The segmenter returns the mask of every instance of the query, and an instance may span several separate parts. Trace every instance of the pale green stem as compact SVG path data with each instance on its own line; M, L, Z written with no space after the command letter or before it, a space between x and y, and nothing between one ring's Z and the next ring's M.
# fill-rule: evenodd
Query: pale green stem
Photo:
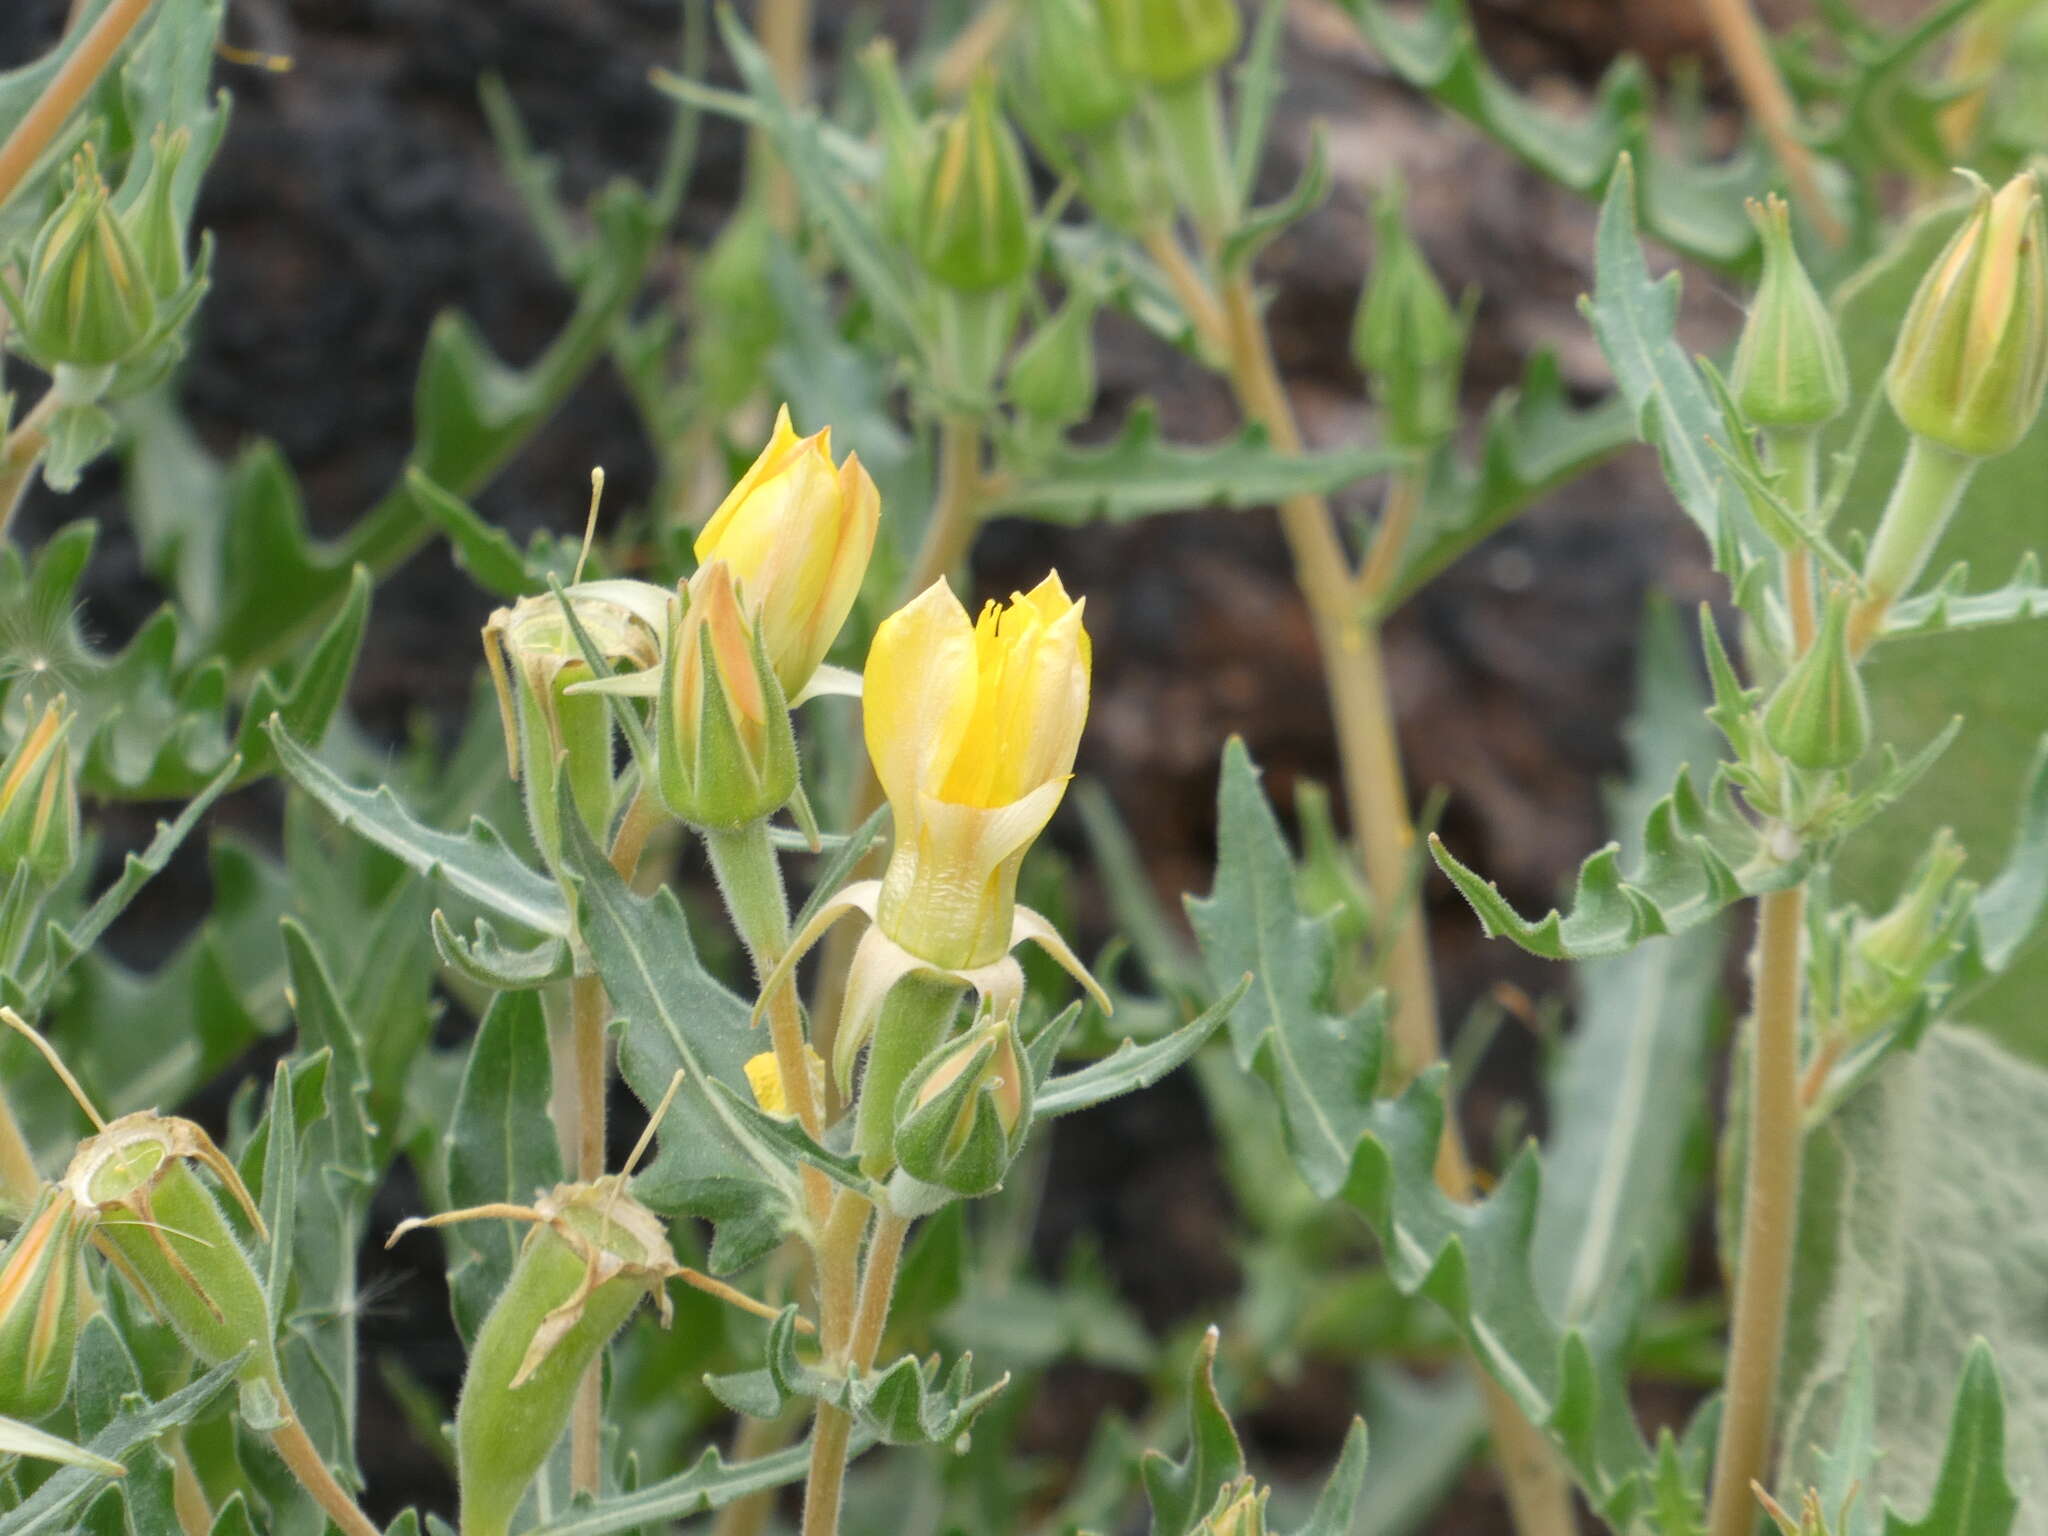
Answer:
M1225 238L1240 218L1239 198L1225 132L1220 94L1214 74L1205 74L1196 79L1152 91L1146 101L1156 146L1166 164L1175 192L1205 243L1213 245Z
M1870 547L1862 573L1867 593L1852 613L1849 634L1852 651L1860 655L1876 639L1893 604L1907 595L1924 569L1968 485L1978 462L1918 436L1912 439L1891 496Z
M1811 518L1818 499L1821 458L1819 432L1811 430L1765 432L1766 445L1774 465L1787 472L1788 502L1801 521ZM1813 643L1816 624L1813 555L1804 546L1783 550L1785 596L1792 624L1795 654L1803 654Z
M270 1433L271 1443L296 1479L344 1536L383 1536L379 1527L362 1512L353 1499L335 1478L295 1415ZM280 1382L276 1389L283 1396Z
M1766 1477L1774 1404L1782 1353L1798 1219L1801 1137L1799 1042L1804 886L1796 886L1760 897L1743 1213L1723 1410L1712 1483L1708 1525L1710 1536L1751 1536L1759 1513L1750 1485Z
M948 980L914 974L897 983L887 997L875 1029L861 1083L854 1146L863 1168L871 1177L882 1178L894 1167L893 1139L896 1121L896 1100L903 1084L942 1040L956 1012L964 988Z

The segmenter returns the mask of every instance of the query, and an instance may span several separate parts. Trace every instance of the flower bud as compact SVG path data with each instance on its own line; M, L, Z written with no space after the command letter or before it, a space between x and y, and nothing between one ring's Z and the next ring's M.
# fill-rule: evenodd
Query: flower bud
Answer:
M260 1214L232 1164L198 1125L186 1120L142 1112L120 1118L80 1145L61 1184L76 1205L96 1215L98 1245L168 1322L195 1356L214 1366L248 1352L238 1373L245 1383L278 1381L272 1321L262 1281L214 1196L191 1165L204 1166L231 1193L259 1234L264 1231Z
M0 888L25 864L35 882L47 889L69 871L76 857L80 833L79 807L68 737L74 717L64 700L50 702L34 726L22 737L0 769Z
M931 129L913 108L898 71L893 43L879 37L862 50L858 59L872 96L883 147L883 162L876 193L877 224L894 245L906 250L916 248L920 206L930 169L933 146Z
M1825 424L1845 410L1849 397L1847 368L1833 319L1799 260L1792 238L1789 205L1774 195L1764 203L1749 202L1749 214L1762 239L1764 269L1733 359L1730 385L1742 413L1752 425L1767 429L1810 429Z
M1034 420L1062 427L1087 417L1096 398L1096 370L1092 336L1094 305L1079 295L1073 295L1060 310L1024 343L1008 373L1007 392L1014 406Z
M182 128L170 133L159 127L149 141L150 168L139 191L122 215L122 223L131 238L141 270L156 301L167 304L177 296L189 277L185 220L179 216L175 191L176 175L190 145L190 131Z
M531 1212L515 1211L533 1222L510 1276L476 1335L456 1411L455 1434L463 1536L504 1536L538 1471L563 1434L583 1374L646 1297L654 1296L665 1324L670 1312L663 1281L678 1269L661 1221L625 1191L622 1174L587 1184L563 1184L537 1201Z
M966 108L942 127L931 161L920 206L917 251L924 268L935 281L960 293L977 294L1012 287L1027 275L1036 257L1032 194L1021 147L998 108L992 86L985 81L976 87Z
M1850 605L1846 588L1832 594L1814 642L1781 682L1765 708L1763 722L1766 739L1777 752L1797 767L1818 771L1846 768L1856 762L1868 747L1871 734L1869 709L1861 676L1849 650L1846 633Z
M1051 124L1061 132L1090 139L1123 119L1137 103L1131 81L1110 57L1108 38L1094 0L1029 0L1025 43L1028 88Z
M610 818L614 795L614 727L606 698L572 689L593 679L591 669L562 609L568 602L595 650L615 668L645 672L660 662L660 633L666 622L667 592L650 584L628 581L593 581L566 588L560 600L552 594L528 597L494 612L482 630L486 657L496 690L512 776L521 783L536 843L551 866L561 858L558 779L566 773L574 803L593 839L601 839Z
M2014 448L2037 418L2048 379L2048 268L2042 245L2048 238L2038 181L2031 171L2022 171L1994 195L1980 182L1973 210L1919 286L1902 326L1886 377L1888 393L1901 422L1913 433L1966 456L1989 457Z
M907 953L945 969L988 965L1011 948L1017 867L1064 794L1087 710L1091 656L1082 610L1052 573L1029 594L1014 594L1009 606L989 603L974 624L942 579L880 626L869 655L864 694L864 726L868 748L893 811L896 837L875 912L878 926Z
M45 1187L29 1219L0 1254L0 1415L31 1423L56 1410L68 1393L84 1288L82 1254L95 1218L62 1188Z
M758 632L786 699L797 699L827 655L859 593L876 538L880 509L878 489L854 453L836 468L831 455L830 428L798 439L786 405L779 410L770 441L704 527L694 546L700 564L721 561L730 569L747 616Z
M8 305L19 328L26 352L39 365L53 370L62 365L88 369L108 367L133 355L150 340L156 321L157 302L141 258L126 227L110 208L111 192L100 175L90 141L73 161L70 192L37 236L27 262L27 287L18 297L8 290Z
M1460 375L1470 316L1454 309L1404 224L1401 187L1393 185L1380 195L1375 208L1376 240L1375 261L1354 317L1352 348L1355 360L1370 377L1389 440L1404 447L1430 447L1442 441L1456 426Z
M748 622L728 564L715 559L700 568L671 604L669 631L656 705L657 789L673 814L697 827L732 830L768 816L791 799L797 788L796 748L785 696L758 631Z
M1243 32L1238 0L1097 0L1109 43L1109 60L1123 73L1156 87L1171 87L1212 73L1236 54Z
M1013 1006L1003 1018L985 1017L981 1025L935 1052L923 1069L906 1079L897 1097L893 1146L896 1162L910 1177L966 1197L984 1195L998 1187L1029 1126L1033 1087L1016 1034L1016 1011Z
M1949 830L1941 828L1897 903L1881 918L1858 922L1848 960L1843 1009L1844 1025L1850 1036L1860 1035L1900 1014L1922 996L1930 973L1952 952L1958 927L1969 914L1969 901L1952 901L1967 855Z
M1265 1512L1269 1491L1249 1476L1241 1476L1225 1484L1219 1492L1215 1505L1197 1529L1195 1536L1266 1536Z

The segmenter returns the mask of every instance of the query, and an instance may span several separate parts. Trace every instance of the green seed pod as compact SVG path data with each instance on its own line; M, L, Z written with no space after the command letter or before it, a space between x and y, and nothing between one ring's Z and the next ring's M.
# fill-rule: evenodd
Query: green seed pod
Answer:
M1014 1009L1006 1019L986 1018L967 1034L938 1051L902 1087L897 1098L894 1150L897 1163L910 1177L963 1196L981 1196L998 1188L1029 1127L1034 1089L1016 1033Z
M195 1356L210 1366L248 1352L238 1374L245 1383L278 1381L272 1321L262 1281L215 1198L190 1165L203 1165L228 1189L260 1236L263 1220L234 1167L200 1127L186 1120L142 1112L120 1118L79 1146L61 1186L79 1206L96 1214L98 1245L175 1330Z
M794 797L798 783L796 750L787 702L757 627L749 622L727 562L715 559L702 566L674 601L656 705L657 786L672 814L701 828L736 829L770 815Z
M1792 236L1789 205L1774 195L1764 203L1749 202L1749 214L1763 240L1763 271L1731 366L1730 387L1744 415L1755 427L1810 430L1836 418L1850 401L1847 367L1832 317L1799 260Z
M1369 377L1390 439L1401 446L1426 448L1441 442L1456 427L1459 383L1470 313L1454 309L1408 230L1402 214L1403 191L1397 182L1383 191L1375 206L1376 241L1375 262L1354 317L1352 344L1354 358Z
M1109 42L1109 60L1125 74L1159 88L1175 86L1213 73L1236 54L1243 33L1238 0L1097 0Z
M614 800L615 735L609 703L603 696L570 691L593 675L555 595L532 596L493 613L482 630L486 657L497 694L512 776L521 782L535 842L551 866L559 861L561 846L557 782L566 773L577 810L594 840L603 837ZM645 672L657 666L669 594L651 584L620 580L579 583L563 592L595 650L617 669Z
M1063 427L1088 416L1096 396L1096 369L1092 333L1095 306L1081 295L1073 295L1052 318L1023 344L1007 376L1007 392L1012 403L1031 418Z
M33 1423L55 1410L67 1396L80 1317L80 1299L85 1286L81 1253L94 1228L94 1216L62 1188L47 1187L26 1222L0 1255L0 1415Z
M506 1208L475 1213L510 1215L534 1222L507 1283L478 1332L456 1412L456 1446L463 1536L504 1536L530 1484L568 1424L579 1381L644 1298L654 1296L666 1326L670 1309L662 1283L678 1270L660 1220L625 1192L623 1174L586 1184L564 1184L536 1202L534 1209Z
M924 185L918 220L917 249L922 266L935 281L960 293L980 294L1015 286L1029 273L1036 256L1032 195L1022 151L1015 134L999 111L992 86L985 80L975 88L966 110L952 118L941 130Z
M1055 129L1082 138L1093 138L1125 118L1137 103L1133 84L1111 57L1107 35L1094 0L1030 0L1025 41L1028 88Z
M49 703L35 725L17 743L0 770L0 887L4 885L25 864L34 880L46 889L69 871L76 857L80 833L78 798L67 736L74 716L62 699Z
M70 193L38 234L27 263L27 287L21 295L4 290L28 355L41 367L105 368L129 358L151 340L157 319L157 300L130 233L110 207L110 191L100 175L90 141L73 162Z
M1973 210L1920 284L1903 322L1886 377L1887 392L1902 423L1915 434L1965 456L1992 457L2014 448L2038 416L2048 379L2048 241L2039 184L2032 171L2022 171L1995 195L1980 181Z
M1846 588L1833 593L1813 644L1786 675L1765 707L1763 721L1766 740L1788 761L1801 768L1817 771L1846 768L1856 762L1868 747L1872 730L1863 681L1849 650L1846 635L1850 604Z

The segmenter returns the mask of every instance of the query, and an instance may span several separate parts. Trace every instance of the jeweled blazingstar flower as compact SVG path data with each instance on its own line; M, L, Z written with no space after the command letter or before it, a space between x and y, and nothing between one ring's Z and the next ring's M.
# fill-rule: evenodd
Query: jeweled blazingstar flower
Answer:
M865 740L894 819L894 846L883 880L851 884L820 909L761 990L770 997L796 959L837 919L857 910L873 920L852 961L834 1057L834 1073L844 1085L891 989L905 977L921 972L973 987L1001 1017L1022 991L1022 972L1008 951L1027 938L1041 945L1108 1010L1109 1001L1046 918L1015 903L1018 866L1064 794L1086 714L1091 660L1081 603L1070 599L1055 573L1005 606L991 602L974 622L942 579L885 621L876 633L864 679Z
M793 430L787 405L779 411L769 443L709 520L694 545L698 562L724 561L736 581L745 611L759 632L785 696L795 701L812 681L857 598L874 545L880 513L879 491L854 453L836 467L831 456L830 427L801 439Z
M1904 321L1886 376L1887 392L1902 423L1913 433L1960 455L1989 458L2013 448L2038 417L2048 380L2048 237L2039 182L2033 171L2022 171L1995 194L1979 182L1973 209L1918 288Z

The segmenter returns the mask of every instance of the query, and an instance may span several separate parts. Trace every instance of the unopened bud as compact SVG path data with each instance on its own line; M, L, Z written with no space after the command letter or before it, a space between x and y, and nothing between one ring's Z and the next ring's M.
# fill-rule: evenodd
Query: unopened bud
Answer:
M1030 0L1026 40L1029 89L1053 126L1067 134L1090 139L1123 119L1134 108L1137 98L1130 79L1115 62L1095 0Z
M69 871L76 857L80 831L78 799L68 736L74 717L63 700L52 702L0 766L0 888L24 865L35 883L46 889Z
M535 842L551 865L561 858L558 779L566 774L575 806L593 838L603 837L614 796L614 727L606 698L571 690L592 680L592 671L562 609L568 603L596 652L616 669L645 673L660 663L660 632L666 621L668 593L647 583L620 580L579 583L556 595L530 596L492 614L483 631L485 653L497 694L511 772L521 782Z
M1109 57L1119 71L1157 87L1173 87L1213 73L1236 53L1243 33L1238 0L1097 0L1110 44Z
M45 1188L27 1222L0 1254L0 1415L33 1423L58 1408L68 1393L85 1284L81 1254L94 1226L94 1216L62 1188Z
M1028 1128L1034 1090L1015 1031L1015 1010L1003 1019L990 1018L941 1050L906 1081L898 1096L894 1148L897 1164L914 1179L966 1196L984 1195L998 1187Z
M797 790L796 748L786 700L761 637L745 616L729 565L716 558L700 568L674 600L656 707L657 786L672 813L695 827L733 829L767 817L789 801Z
M1919 286L1902 326L1886 377L1888 393L1901 422L1913 433L1967 457L2004 454L2018 443L2038 416L2048 378L2048 261L2042 246L2048 236L2037 177L2023 170L1994 195L1980 182L1973 210Z
M1374 264L1355 315L1352 339L1353 356L1369 377L1391 441L1402 446L1427 447L1442 441L1456 427L1459 384L1469 317L1454 309L1407 228L1402 212L1402 191L1396 183L1381 194L1375 208L1376 239Z
M1969 887L1959 882L1967 855L1948 828L1941 828L1894 907L1880 917L1857 925L1846 969L1843 1011L1844 1027L1852 1037L1878 1027L1912 1006L1923 995L1932 972L1953 951L1958 928L1970 913Z
M110 208L111 196L89 142L73 161L71 187L63 203L44 225L28 257L26 290L17 296L8 288L8 300L27 352L38 365L53 370L61 366L85 369L107 368L137 353L153 336L158 305L141 258L126 227Z
M925 270L940 284L968 295L1015 286L1030 270L1035 257L1032 195L1021 146L999 110L992 85L985 81L976 87L966 108L943 127L933 154L920 208L917 250Z
M909 251L917 246L920 210L930 169L933 146L931 129L913 107L899 75L893 44L880 37L860 51L859 62L873 100L884 156L876 191L876 218L885 235L897 246Z
M1821 426L1841 413L1850 399L1847 368L1833 318L1799 260L1792 236L1789 205L1774 195L1764 203L1750 202L1749 215L1762 237L1763 270L1733 361L1730 385L1745 418L1758 428L1807 429Z
M1087 417L1096 398L1096 371L1092 332L1095 306L1077 294L1023 344L1007 376L1007 392L1013 404L1031 418L1063 427Z
M131 238L142 272L158 303L170 303L184 286L189 275L186 223L178 214L175 180L190 143L190 131L182 128L170 133L159 127L149 141L150 167L141 187L121 218Z
M586 1184L562 1184L527 1210L508 1211L532 1222L510 1276L478 1332L457 1406L455 1433L464 1536L504 1536L536 1475L562 1436L583 1375L644 1299L654 1296L665 1324L670 1314L663 1281L678 1270L660 1219L625 1192L623 1174Z
M1864 685L1847 643L1848 597L1846 590L1833 593L1813 644L1786 675L1765 708L1763 723L1768 743L1788 761L1801 768L1818 771L1846 768L1860 759L1870 743L1871 723Z
M143 1112L124 1116L79 1146L61 1185L78 1206L96 1215L98 1244L165 1318L196 1357L212 1366L246 1354L239 1373L244 1382L275 1382L278 1377L271 1316L262 1281L216 1199L194 1168L205 1168L230 1193L260 1235L263 1221L234 1167L201 1128L190 1121Z
M1266 1536L1265 1510L1269 1492L1248 1475L1227 1482L1219 1492L1215 1506L1197 1529L1196 1536Z

